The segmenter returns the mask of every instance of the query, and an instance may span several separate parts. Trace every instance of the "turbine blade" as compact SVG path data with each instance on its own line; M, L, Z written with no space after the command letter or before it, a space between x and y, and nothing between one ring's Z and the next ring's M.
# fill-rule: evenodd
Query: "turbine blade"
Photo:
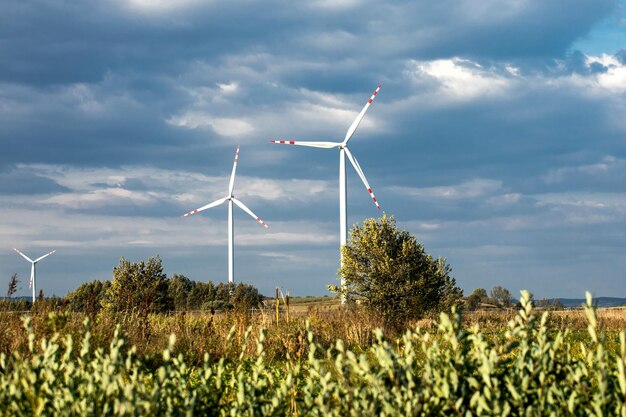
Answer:
M271 143L278 144L294 145L301 146L313 147L318 148L336 148L341 146L341 143L335 142L321 142L299 141L277 140L272 140Z
M365 176L356 159L347 148L344 148L345 152L356 171L360 177L372 199L379 211L380 207L374 194Z
M38 258L33 262L36 263L40 261L50 255L56 252L56 250L54 250Z
M29 289L32 288L35 276L35 263L33 263L31 267L31 274L29 284Z
M369 107L378 93L383 84L379 84L378 86L372 95L350 127L347 132L344 140L342 144L345 146L349 141L353 135L360 123Z
M14 250L24 258L30 262L32 263L33 261L28 257L17 249L15 247Z
M229 196L232 196L234 185L235 174L237 166L240 146L237 146L237 148L234 161L231 175L229 185Z
M217 206L225 202L228 198L229 197L225 197L225 198L220 199L194 210L183 215L180 217L186 217L197 213L207 209L213 207Z
M245 204L233 197L232 200L238 206L245 211L253 218L266 228L269 229L269 226L264 222L246 206L245 205Z

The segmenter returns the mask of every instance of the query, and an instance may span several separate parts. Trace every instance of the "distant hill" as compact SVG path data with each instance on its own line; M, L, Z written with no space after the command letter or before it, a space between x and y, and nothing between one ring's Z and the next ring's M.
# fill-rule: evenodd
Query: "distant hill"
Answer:
M595 306L601 308L626 306L626 298L608 297L597 297L593 299ZM581 305L586 303L586 299L580 299L558 298L558 299L565 307L569 308L573 308L580 307Z

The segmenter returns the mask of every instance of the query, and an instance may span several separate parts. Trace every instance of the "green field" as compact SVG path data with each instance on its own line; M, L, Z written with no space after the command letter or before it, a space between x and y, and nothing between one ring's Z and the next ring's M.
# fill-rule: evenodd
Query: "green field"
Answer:
M306 314L293 314L289 324L282 315L276 325L269 311L254 314L154 315L140 329L131 317L96 317L93 323L76 314L40 311L20 318L15 314L3 313L0 338L0 415L51 415L58 416L133 415L330 416L429 415L580 415L626 415L626 350L624 310L584 310L535 315L527 303L521 311L477 313L466 316L442 314L438 320L424 320L416 327L403 333L385 333L359 309L308 309Z

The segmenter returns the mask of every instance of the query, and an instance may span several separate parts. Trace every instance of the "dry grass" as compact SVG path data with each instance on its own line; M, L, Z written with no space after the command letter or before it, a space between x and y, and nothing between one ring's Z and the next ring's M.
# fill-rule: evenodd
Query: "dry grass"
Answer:
M384 326L379 319L358 307L346 308L339 306L337 301L323 299L322 302L296 303L290 306L289 323L283 304L278 325L276 321L274 308L267 307L252 313L239 313L233 312L214 314L202 312L150 315L145 323L132 314L105 315L101 313L91 319L92 346L97 347L107 347L118 325L126 336L128 346L134 345L140 355L158 359L167 345L170 333L177 336L176 352L182 354L189 363L201 363L205 351L214 359L223 358L234 359L242 349L253 353L256 347L253 341L261 329L266 329L266 353L269 360L282 360L287 357L299 358L307 354L306 323L309 322L318 344L325 348L333 346L337 339L342 339L347 347L355 351L364 351L375 342L373 330ZM49 337L57 331L62 335L71 335L75 341L81 339L85 332L85 315L80 313L69 313L60 309L40 308L30 314L33 329L38 338ZM28 345L27 333L23 327L20 313L0 312L0 351L8 354L17 350L26 354ZM484 334L500 339L512 318L518 313L512 309L507 311L488 311L466 312L463 316L463 326L479 325ZM551 330L571 330L573 340L585 338L588 324L584 310L549 311L548 325ZM599 328L613 335L626 327L626 308L597 309ZM438 318L434 317L410 323L406 327L436 331ZM386 337L394 341L400 335L386 329ZM230 343L226 342L229 332L234 332ZM249 329L252 337L245 338Z

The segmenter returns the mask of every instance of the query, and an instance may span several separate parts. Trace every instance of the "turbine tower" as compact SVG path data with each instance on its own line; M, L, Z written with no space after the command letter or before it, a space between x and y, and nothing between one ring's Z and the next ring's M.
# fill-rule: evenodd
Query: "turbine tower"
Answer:
M378 86L348 130L343 141L344 142L321 142L282 140L272 140L271 142L277 144L294 145L328 149L335 148L339 148L339 195L340 217L340 246L346 245L347 241L347 198L346 175L346 164L345 159L346 155L365 186L378 210L381 209L374 194L362 170L355 157L352 155L347 146L369 107L375 98L383 84L379 84ZM340 260L342 266L343 264L343 257L340 250ZM345 283L342 276L341 283L342 289ZM342 296L342 305L346 299Z
M234 231L233 208L233 203L238 206L267 229L270 227L257 216L243 203L239 200L235 198L233 193L235 174L237 166L240 146L237 147L237 148L229 184L228 193L226 197L217 200L197 209L183 215L182 217L186 217L192 215L212 207L219 206L228 200L228 242L229 246L228 257L228 279L229 283L234 283Z
M36 264L40 261L52 254L56 252L56 249L38 258L34 261L18 250L18 249L14 248L15 251L24 258L31 263L31 275L30 277L29 288L32 288L32 302L34 303L36 299Z

